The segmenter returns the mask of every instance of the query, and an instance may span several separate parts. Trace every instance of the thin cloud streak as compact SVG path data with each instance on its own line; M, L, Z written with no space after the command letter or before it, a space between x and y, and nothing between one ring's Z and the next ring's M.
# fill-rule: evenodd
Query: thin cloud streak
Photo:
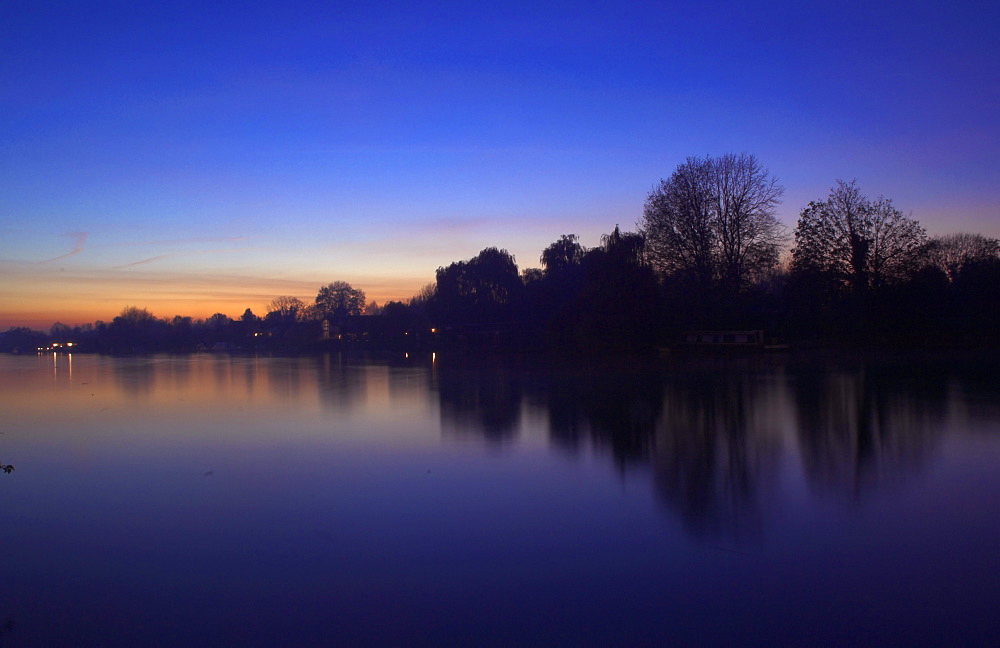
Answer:
M64 259L75 255L79 253L83 250L88 234L87 232L72 232L65 235L73 240L73 249L67 253L50 259L39 262L40 263L50 263Z
M141 241L128 242L123 245L127 246L162 245L182 245L204 243L235 242L246 240L252 237L242 236L236 236L232 237L200 237L172 239Z
M170 253L158 255L137 261L109 268L112 270L119 270L140 265L147 264L166 259L199 256L211 256L224 254L243 253L255 249L265 249L263 248L243 248L239 249L219 249Z
M142 260L118 266L111 269L117 270L150 263L167 258L175 257L181 255L173 254L165 254L152 257Z

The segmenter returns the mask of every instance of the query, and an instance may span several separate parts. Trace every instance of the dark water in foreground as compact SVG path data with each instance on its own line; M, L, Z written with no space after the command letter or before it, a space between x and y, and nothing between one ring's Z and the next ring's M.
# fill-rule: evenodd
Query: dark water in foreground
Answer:
M1000 645L1000 380L995 361L768 357L544 365L522 360L446 356L255 358L208 355L130 358L0 355L0 461L17 467L0 478L0 645L746 645Z

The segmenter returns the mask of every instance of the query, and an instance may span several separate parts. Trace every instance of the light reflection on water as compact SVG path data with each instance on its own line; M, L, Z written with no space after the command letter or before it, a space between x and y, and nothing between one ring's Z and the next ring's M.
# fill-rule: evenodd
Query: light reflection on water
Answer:
M0 639L12 644L366 644L439 645L737 643L996 643L1000 635L994 612L1000 601L1000 390L993 364L887 359L767 357L538 363L528 358L429 356L363 358L331 354L310 357L264 358L217 355L131 357L65 356L0 357L0 462L16 464L15 474L0 477L3 512Z

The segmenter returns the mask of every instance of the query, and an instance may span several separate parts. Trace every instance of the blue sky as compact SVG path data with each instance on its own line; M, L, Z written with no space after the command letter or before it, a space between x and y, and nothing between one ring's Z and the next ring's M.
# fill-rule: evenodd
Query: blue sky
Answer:
M364 3L75 3L13 2L0 12L0 326L110 320L125 304L149 307L157 316L262 313L268 300L283 293L311 300L321 284L345 279L378 300L407 298L433 279L435 269L492 245L510 250L522 268L538 265L540 250L566 232L592 246L617 224L633 229L649 189L689 156L753 152L787 189L779 216L791 228L806 202L824 197L836 179L856 179L866 194L889 196L934 234L969 230L1000 237L1000 9L987 2L837 3L512 2Z

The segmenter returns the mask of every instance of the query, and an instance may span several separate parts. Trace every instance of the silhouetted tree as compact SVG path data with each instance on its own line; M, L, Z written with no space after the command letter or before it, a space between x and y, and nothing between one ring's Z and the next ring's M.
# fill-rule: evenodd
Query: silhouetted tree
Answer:
M167 337L167 323L156 319L147 309L127 305L116 318L104 329L103 334L99 333L99 342L102 349L118 352L147 352L161 348L165 344Z
M854 181L847 183L839 180L826 201L810 203L801 213L795 232L792 267L793 272L810 273L857 292L904 280L919 268L926 249L927 238L923 228L894 207L890 199L882 197L872 201L863 196Z
M349 283L342 281L336 281L320 288L315 303L320 316L330 317L341 319L347 316L353 316L360 315L366 304L366 297L363 290L353 288Z
M535 268L527 268L522 270L521 275L522 283L526 286L543 281L545 275L541 269Z
M194 330L194 324L191 317L184 317L177 315L170 321L168 329L166 342L167 348L174 351L191 350L196 346L197 342Z
M962 342L976 346L985 345L997 346L997 324L1000 320L1000 259L987 259L963 264L954 281L953 288L955 294L958 314L964 337Z
M47 344L47 337L43 332L33 330L27 327L10 327L7 331L0 335L0 352L8 352L19 353L30 352L34 353L37 348Z
M579 266L586 252L585 248L579 244L578 237L574 234L562 235L559 239L548 246L541 254L540 261L549 275L558 274Z
M635 267L641 267L645 265L646 256L645 251L646 239L641 233L621 232L617 223L612 233L601 235L601 247L608 256L624 266Z
M418 293L410 301L410 306L415 306L418 304L427 304L436 294L436 282L431 282L424 285Z
M655 273L644 261L643 237L636 233L622 233L617 225L612 233L603 237L601 246L588 251L582 263L584 275L581 288L571 312L572 318L563 322L579 347L606 349L642 349L652 345L658 333L658 290Z
M266 318L273 320L277 318L281 321L289 321L293 322L301 318L305 311L306 305L301 299L290 296L278 296L271 301L268 305Z
M140 326L155 321L155 317L146 309L133 306L125 306L118 316L113 319L112 324L126 325L131 326Z
M648 195L639 227L646 240L646 250L655 268L662 274L690 282L703 289L716 284L731 293L745 288L775 265L784 239L783 229L774 212L784 190L754 156L746 154L728 154L718 158L690 158Z
M932 264L947 274L949 280L954 281L965 266L975 263L982 263L1000 259L1000 240L973 233L956 233L931 238L929 246L929 257Z
M205 324L209 329L220 331L228 327L232 321L228 316L222 313L215 313L206 320L205 319Z
M53 342L68 342L72 337L72 329L68 326L60 322L55 322L50 328L49 333L50 337Z
M434 301L438 316L450 324L494 323L504 320L509 314L511 306L520 295L522 284L514 258L505 250L490 247L483 250L474 258L438 268L436 275L437 280Z

